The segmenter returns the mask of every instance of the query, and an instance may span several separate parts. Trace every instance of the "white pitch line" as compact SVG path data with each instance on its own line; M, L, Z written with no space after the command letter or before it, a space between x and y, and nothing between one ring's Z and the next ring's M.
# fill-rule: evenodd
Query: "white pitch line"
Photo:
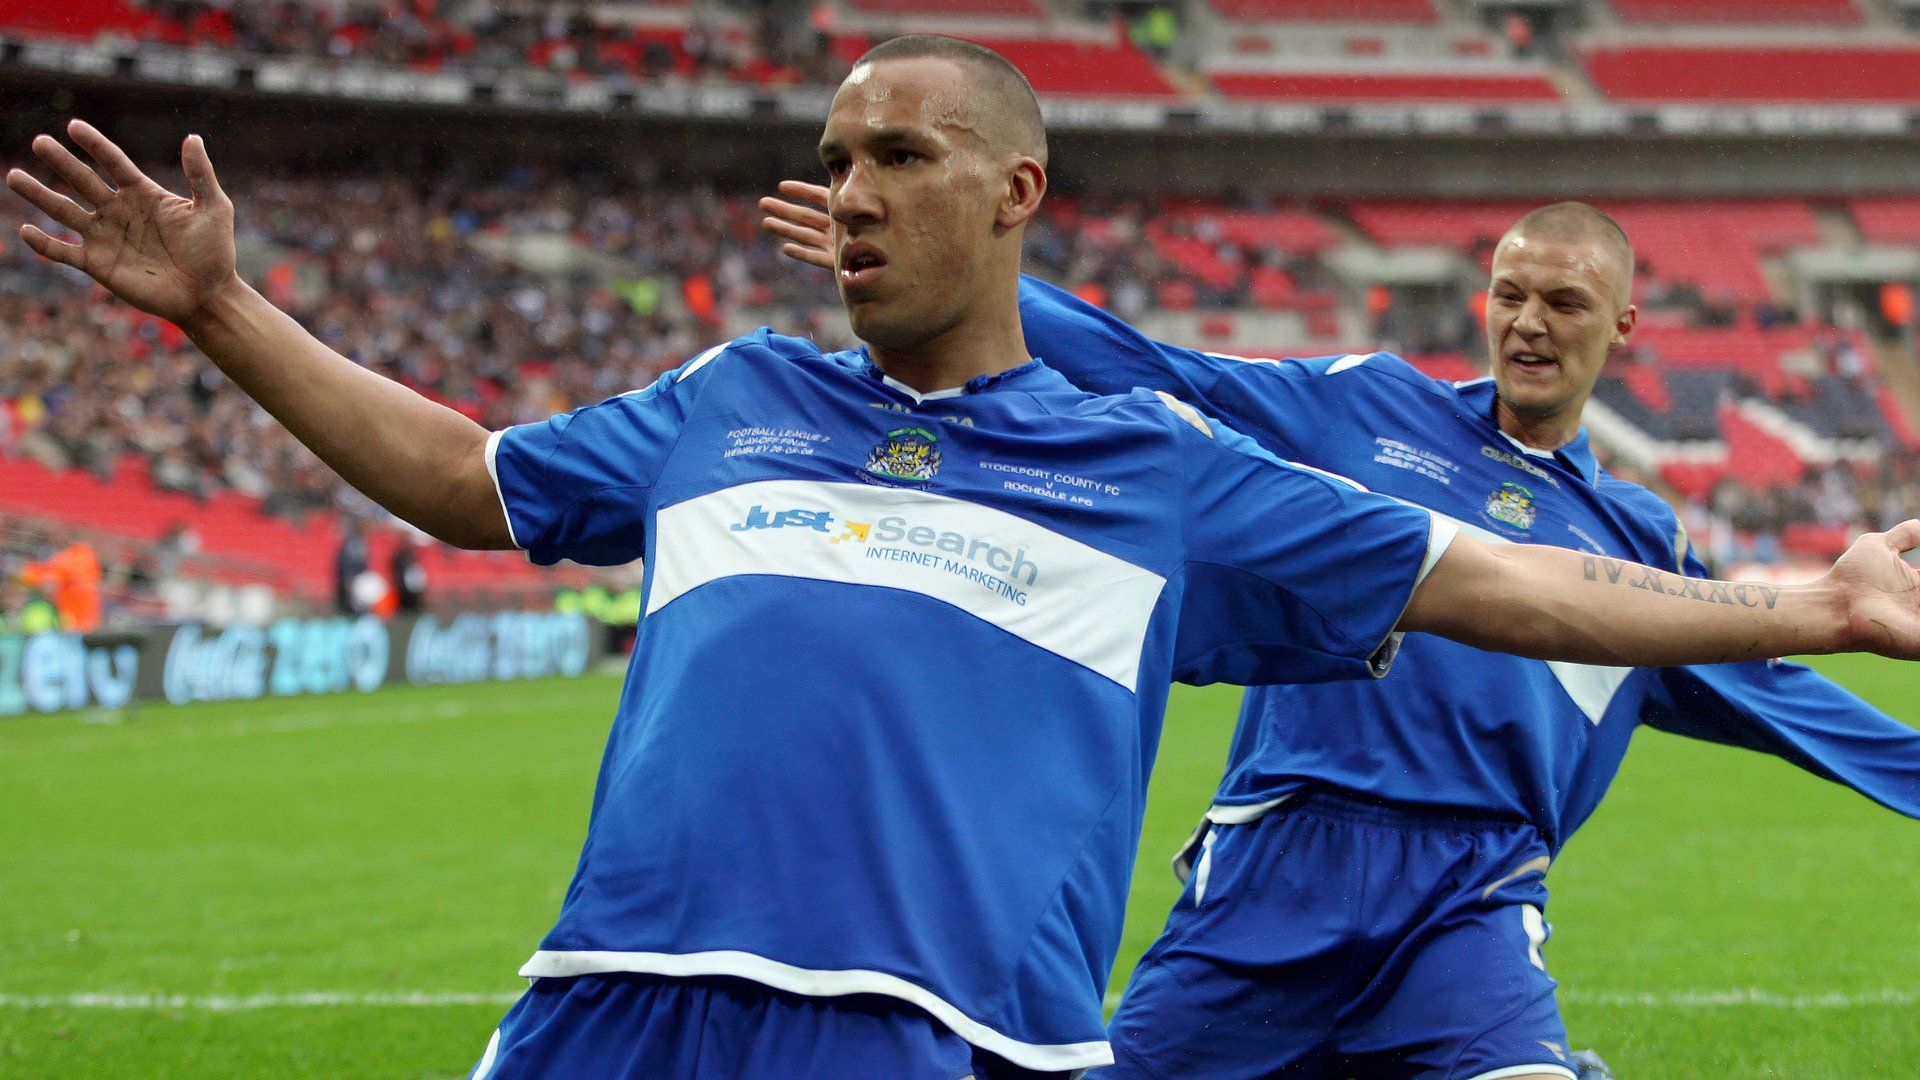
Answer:
M1757 1007L1791 1010L1841 1009L1887 1005L1913 1005L1920 1002L1920 990L1883 989L1842 992L1784 994L1753 988L1716 991L1688 991L1649 993L1566 990L1560 993L1561 1000L1579 1004L1625 1007L1637 1006L1667 1008Z
M458 701L447 701L410 711L368 711L355 714L339 708L295 709L257 717L153 729L130 726L104 725L124 732L130 737L124 740L106 739L91 731L27 751L0 748L0 757L25 757L32 752L81 752L104 751L119 754L128 750L217 739L408 724L462 718L472 712L468 704Z
M1650 992L1561 990L1557 995L1561 1002L1612 1007L1679 1008L1706 1008L1751 1007L1796 1011L1805 1010L1835 1010L1882 1006L1907 1006L1920 1004L1920 991L1889 988L1804 994L1784 994L1753 988L1713 991L1698 990ZM1104 1000L1105 1008L1112 1009L1119 1005L1120 995L1109 993Z

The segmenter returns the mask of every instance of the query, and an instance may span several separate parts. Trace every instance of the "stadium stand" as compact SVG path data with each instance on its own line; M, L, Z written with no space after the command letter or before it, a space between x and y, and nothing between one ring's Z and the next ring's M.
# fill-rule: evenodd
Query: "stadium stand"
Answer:
M1440 17L1430 0L1210 0L1211 6L1226 18L1244 21L1332 21L1432 23Z
M1180 97L1182 93L1145 53L1126 42L1091 42L1071 39L1013 38L962 33L957 35L997 50L1023 71L1036 91L1045 94L1079 94L1130 97Z
M232 585L264 585L279 594L320 606L329 602L333 588L333 561L342 525L337 516L322 511L296 523L265 512L260 500L232 491L216 492L198 499L156 487L142 458L134 455L123 458L104 478L79 470L56 470L34 460L0 458L0 513L62 523L118 552L147 550L176 528L187 527L196 539L196 554L181 560L174 573L188 579ZM487 596L499 601L544 592L552 586L523 557L513 553L471 552L434 545L422 550L421 558L442 600L456 604ZM369 551L376 565L384 565L405 535L396 528L379 528L369 534ZM575 569L564 576L572 582L585 578Z
M50 4L37 0L0 0L0 27L18 32L58 34L89 38L108 32L138 34L163 22L151 13L135 9L124 0L71 0L58 4Z
M1229 98L1326 101L1385 102L1561 102L1561 93L1550 77L1540 72L1462 73L1447 71L1356 70L1349 67L1345 70L1282 70L1264 71L1213 69L1207 75L1215 89Z
M1818 242L1818 226L1805 201L1760 199L1697 201L1637 200L1632 202L1600 200L1599 205L1617 219L1634 240L1643 282L1684 284L1725 296L1740 305L1750 305L1768 295L1762 266L1766 257L1783 249ZM1473 254L1486 266L1498 237L1536 202L1505 201L1488 203L1354 202L1345 209L1362 231L1386 246L1451 246Z
M1609 7L1623 20L1630 23L1746 25L1761 24L1807 24L1850 25L1862 22L1862 13L1853 0L1608 0Z
M1920 97L1920 47L1783 47L1776 45L1633 45L1597 45L1579 50L1585 73L1606 97L1625 103L1703 102L1738 102L1905 103Z
M1920 98L1920 45L1846 0L1688 4L1614 0L1622 32L1592 3L1600 27L1560 58L1510 59L1520 44L1426 0L1222 0L1187 10L1182 49L1146 51L1127 40L1124 26L1079 22L1037 0L860 0L782 22L758 8L677 3L566 8L416 4L382 7L275 0L0 2L0 32L86 39L100 35L322 61L472 72L518 66L585 78L831 85L869 41L924 19L1005 52L1045 94L1291 103L1551 106L1593 100L1593 89L1612 102L1910 102ZM750 193L717 193L643 163L619 177L507 168L456 158L442 171L236 176L246 272L277 301L351 356L497 428L628 390L731 330L762 320L843 341L830 284L789 270L757 235ZM1613 361L1595 397L1655 449L1651 469L1696 505L1767 504L1760 544L1804 550L1845 527L1919 504L1907 457L1876 473L1835 449L1920 447L1907 401L1880 377L1875 349L1814 319L1783 255L1832 243L1839 220L1871 245L1920 248L1920 194L1835 198L1599 199L1636 240L1643 321L1633 348ZM54 493L58 506L9 494L0 511L88 529L103 552L135 552L190 516L203 546L184 566L204 580L258 584L318 604L328 555L345 520L383 520L200 363L177 332L28 266L17 244L0 251L0 420L0 488ZM1058 193L1029 233L1031 269L1166 335L1260 356L1399 348L1437 378L1468 379L1484 372L1466 307L1497 236L1537 200L1352 199L1330 202L1106 196L1097 189ZM1459 264L1458 306L1395 308L1390 290L1339 259L1349 249L1435 249ZM523 564L434 562L441 580L510 587L531 579ZM1786 46L1780 26L1808 26L1809 40ZM11 232L21 208L8 204L0 228Z
M1047 16L1045 5L1035 0L852 0L851 6L859 11L877 14L896 15L967 16L1040 20Z
M1920 244L1920 196L1903 197L1857 198L1847 202L1847 208L1862 234L1869 241L1893 244Z
M535 418L639 385L744 319L804 326L831 338L832 295L823 283L785 270L755 232L749 201L688 188L633 194L611 180L520 171L494 180L374 176L236 181L249 262L262 287L350 355L494 426ZM60 484L11 472L15 485L65 493L81 506L101 505L103 491L128 510L109 521L79 513L73 524L151 538L188 511L206 522L207 554L240 565L243 552L262 547L290 560L245 570L296 595L315 596L328 543L301 542L275 519L307 520L329 536L341 514L377 516L201 365L175 330L79 289L26 273L17 246L0 257L0 280L19 284L0 299L0 343L24 361L0 386L0 451L18 459L10 468L72 469ZM1810 464L1733 407L1741 401L1767 402L1817 439L1907 442L1913 429L1875 373L1872 352L1857 341L1811 325L1693 325L1685 312L1646 321L1631 352L1616 359L1597 396L1657 443L1739 442L1717 465L1677 458L1663 470L1677 489L1704 497L1724 477L1770 485ZM1294 207L1181 200L1082 199L1059 198L1031 234L1033 267L1134 319L1198 309L1229 328L1241 310L1337 313L1347 289L1323 257L1344 242L1339 216ZM1725 200L1705 203L1637 202L1616 206L1659 280L1691 275L1706 289L1754 283L1762 249L1814 240L1809 207L1793 200ZM1369 239L1388 245L1428 244L1480 255L1529 203L1352 202L1341 208ZM1439 378L1472 379L1484 369L1472 352L1416 354L1416 363ZM1338 320L1319 319L1322 341L1266 353L1360 351L1371 344L1331 345ZM521 266L527 247L557 242L566 255L543 270ZM393 244L401 234L426 237L419 246ZM584 268L600 285L567 281ZM9 504L14 512L47 511L48 506Z

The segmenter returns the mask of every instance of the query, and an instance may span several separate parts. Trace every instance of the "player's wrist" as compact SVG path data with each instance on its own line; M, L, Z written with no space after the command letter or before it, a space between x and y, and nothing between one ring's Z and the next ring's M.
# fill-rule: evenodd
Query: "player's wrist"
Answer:
M1870 633L1871 620L1859 611L1861 598L1845 581L1830 573L1816 582L1786 590L1796 598L1795 610L1804 613L1795 623L1796 633L1794 647L1785 651L1815 654L1828 654L1869 650L1876 644Z
M266 301L236 273L230 273L226 279L214 286L203 295L198 307L176 322L182 331L197 342L235 324L243 316L246 305L252 300Z

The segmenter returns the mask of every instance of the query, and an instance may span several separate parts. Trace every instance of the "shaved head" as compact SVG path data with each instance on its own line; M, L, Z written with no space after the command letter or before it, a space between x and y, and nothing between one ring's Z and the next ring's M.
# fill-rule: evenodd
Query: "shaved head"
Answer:
M1575 201L1564 201L1533 210L1518 220L1501 239L1503 246L1517 238L1559 244L1592 245L1605 257L1606 269L1603 276L1614 292L1615 304L1624 307L1630 300L1635 259L1631 244L1625 232L1611 217L1590 205Z
M960 39L931 34L917 34L893 38L867 51L857 62L847 80L850 84L864 79L863 67L886 60L929 58L950 60L962 71L971 92L968 103L973 113L968 126L977 132L993 156L1015 155L1035 158L1044 169L1047 163L1047 140L1037 97L1022 72L1003 56L989 48Z
M1611 352L1626 345L1639 314L1631 301L1633 251L1625 234L1611 218L1583 202L1560 202L1529 212L1508 230L1494 251L1487 299L1486 322L1491 368L1497 387L1496 409L1501 430L1534 448L1557 449L1578 436L1583 409Z

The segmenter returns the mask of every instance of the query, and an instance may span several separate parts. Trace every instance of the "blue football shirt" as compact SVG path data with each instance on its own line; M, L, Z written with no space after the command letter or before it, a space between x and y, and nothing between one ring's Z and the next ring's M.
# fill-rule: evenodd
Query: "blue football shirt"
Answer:
M1263 687L1249 691L1211 819L1225 823L1251 820L1304 786L1328 786L1409 804L1520 818L1533 823L1555 850L1591 815L1614 777L1639 723L1777 754L1906 814L1920 816L1920 735L1804 667L1780 661L1661 669L1633 669L1540 661L1490 653L1429 635L1409 634L1391 677L1377 682ZM1103 394L1134 386L1169 392L1209 413L1282 458L1343 475L1379 493L1430 509L1483 541L1551 544L1705 577L1671 508L1650 491L1608 475L1595 460L1585 431L1554 453L1535 451L1504 434L1495 422L1492 378L1455 383L1429 378L1395 355L1381 353L1303 360L1251 360L1164 345L1059 289L1026 277L1021 286L1022 319L1029 348L1077 384ZM1277 505L1264 518L1283 528L1289 511Z
M1147 391L1095 398L1037 361L949 392L921 394L886 378L860 353L823 354L810 342L761 331L703 354L646 390L496 435L488 453L515 540L536 563L645 561L644 615L599 777L585 846L556 925L521 974L534 977L617 971L735 976L806 994L884 993L918 1004L972 1043L1029 1068L1066 1071L1109 1062L1101 1014L1169 682L1365 679L1376 673L1411 590L1453 533L1426 513L1276 460L1225 428L1204 434ZM1288 507L1285 525L1248 507Z

